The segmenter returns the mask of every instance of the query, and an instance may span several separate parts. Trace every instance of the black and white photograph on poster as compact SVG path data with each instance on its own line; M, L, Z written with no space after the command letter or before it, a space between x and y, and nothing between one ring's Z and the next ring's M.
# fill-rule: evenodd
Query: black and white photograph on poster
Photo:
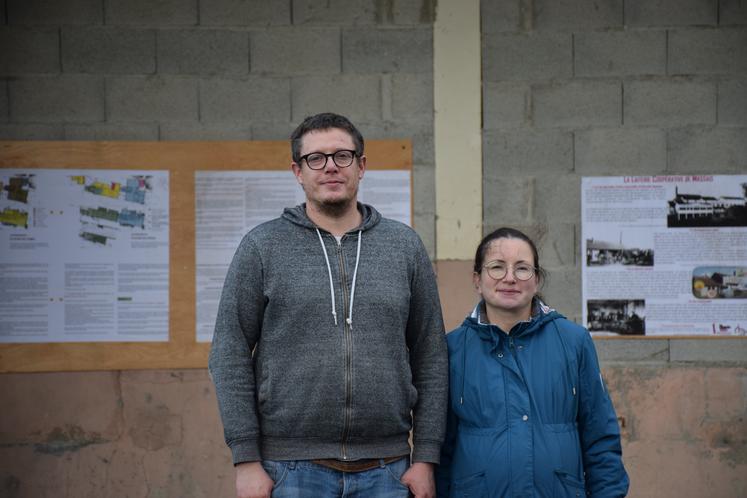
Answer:
M628 335L632 329L623 321L614 322L614 317L626 315L624 309L613 312L600 308L599 303L628 303L631 299L645 301L645 335L662 337L731 335L739 337L747 324L747 308L745 298L747 291L747 175L700 175L582 177L581 193L582 320L594 335Z
M608 240L591 238L586 240L586 263L588 267L599 266L612 266L616 265L627 266L653 266L654 262L654 252L651 246L653 241L648 240L644 241L639 238L635 241L628 241L625 235L630 235L620 231L618 240L614 241Z
M694 269L692 275L692 292L695 297L699 299L747 299L747 267L725 266L702 266Z
M620 299L610 300L587 300L587 328L592 332L602 335L645 335L645 301L641 299L624 300Z
M671 228L678 227L742 227L747 226L747 182L730 185L710 182L696 182L698 183L676 184L674 194L668 202L667 226Z

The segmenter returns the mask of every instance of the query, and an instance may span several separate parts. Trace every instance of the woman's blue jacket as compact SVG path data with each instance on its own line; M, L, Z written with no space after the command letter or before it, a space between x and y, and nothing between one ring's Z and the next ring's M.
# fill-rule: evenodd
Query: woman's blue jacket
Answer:
M450 365L450 394L447 435L436 476L438 498L455 497L622 497L626 495L629 482L621 457L620 432L614 409L602 379L593 342L588 331L536 300L534 316L530 321L517 323L508 335L494 325L481 323L479 311L485 309L481 302L460 327L447 335Z

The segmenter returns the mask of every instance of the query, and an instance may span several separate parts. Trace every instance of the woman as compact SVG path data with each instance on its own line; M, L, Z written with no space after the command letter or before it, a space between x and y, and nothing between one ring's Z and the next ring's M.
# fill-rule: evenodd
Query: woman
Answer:
M447 434L437 474L438 497L623 497L628 490L628 478L621 459L620 435L615 413L601 376L592 339L586 329L568 320L542 302L537 293L544 278L535 244L521 231L502 227L484 238L476 250L473 282L482 299L461 326L447 336L450 364L450 396Z

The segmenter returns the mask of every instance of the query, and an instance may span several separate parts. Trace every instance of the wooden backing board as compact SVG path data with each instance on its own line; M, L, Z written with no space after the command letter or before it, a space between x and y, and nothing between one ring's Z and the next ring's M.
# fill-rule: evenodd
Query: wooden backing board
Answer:
M287 170L290 176L290 149L288 141L162 142L0 141L0 168L26 168L168 170L170 179L170 278L169 342L0 343L0 373L15 372L206 368L210 344L196 342L195 319L195 229L194 172L200 170ZM367 169L412 169L412 146L410 140L366 141Z

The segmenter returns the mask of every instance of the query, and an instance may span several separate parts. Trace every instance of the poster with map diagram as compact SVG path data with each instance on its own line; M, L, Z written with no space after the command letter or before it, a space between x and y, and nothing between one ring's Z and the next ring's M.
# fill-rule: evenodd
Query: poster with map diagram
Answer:
M161 170L28 169L0 169L0 308L0 343L53 342L168 341L169 267L169 173Z

